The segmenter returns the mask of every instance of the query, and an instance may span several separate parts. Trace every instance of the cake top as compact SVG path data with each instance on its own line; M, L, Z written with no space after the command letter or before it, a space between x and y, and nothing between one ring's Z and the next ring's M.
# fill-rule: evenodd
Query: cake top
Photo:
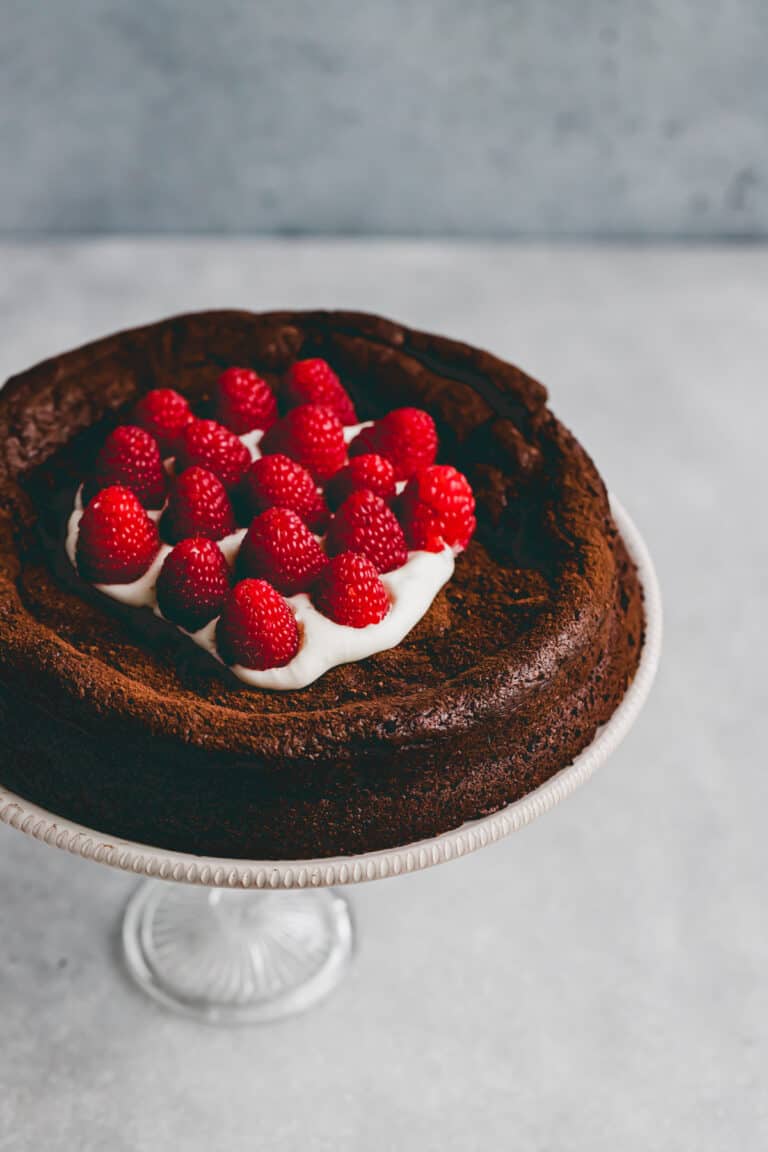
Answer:
M545 388L524 373L483 351L362 314L213 312L179 317L106 338L46 362L9 381L0 399L0 557L4 587L4 659L33 676L38 689L69 693L72 716L140 717L150 733L180 733L190 742L249 752L274 748L311 757L315 748L347 757L354 742L385 731L392 742L463 731L470 722L529 695L591 641L616 589L616 564L611 544L613 528L603 483L584 450L547 408ZM230 422L228 467L251 433L239 431L258 409L260 420L270 420L270 392L279 399L293 364L325 360L342 383L359 423L380 427L392 410L419 409L433 419L439 441L438 465L455 468L467 478L476 499L477 530L430 608L394 648L331 669L300 692L247 691L182 632L105 596L76 574L64 550L65 526L79 488L114 428L124 424L150 432L165 460L177 430L189 427L184 401L197 418L185 449L186 477L168 519L169 545L180 543L205 520L208 534L228 528L228 478L211 469L220 437L205 421ZM362 456L378 455L401 467L360 429L366 449L324 490L331 509L353 483ZM273 461L281 455L306 469L306 463L285 451L283 439L266 476L240 453L244 470L256 469L255 492L286 481ZM243 364L269 386L256 392L243 387L239 373L214 397L223 372ZM368 589L372 612L391 573L359 572L351 575ZM390 475L380 463L366 476L370 491L387 506ZM340 611L341 596L334 586L315 593L325 611ZM296 514L314 539L320 534L308 503ZM277 403L281 437L296 433ZM168 593L180 600L180 583L170 572ZM178 559L192 566L207 564L203 553ZM343 428L352 413L334 411ZM233 614L252 610L238 599ZM205 574L215 592L213 566Z

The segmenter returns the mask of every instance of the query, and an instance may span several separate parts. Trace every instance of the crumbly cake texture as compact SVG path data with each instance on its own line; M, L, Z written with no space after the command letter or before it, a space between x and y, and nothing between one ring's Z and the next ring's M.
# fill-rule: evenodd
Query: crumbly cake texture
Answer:
M262 313L225 311L183 316L115 335L47 361L9 380L0 398L0 717L5 746L1 783L43 807L105 833L175 850L251 859L295 859L370 851L426 838L498 809L530 791L571 762L615 710L637 668L643 639L642 590L609 510L604 484L586 452L549 410L542 385L486 352L360 313ZM424 407L437 421L443 458L467 473L477 498L478 532L425 617L398 647L357 663L339 666L302 691L275 693L246 689L167 626L110 601L78 580L63 554L64 515L87 460L106 433L150 388L173 387L200 405L225 367L252 365L280 394L286 371L295 359L327 358L349 391L362 421L401 405Z

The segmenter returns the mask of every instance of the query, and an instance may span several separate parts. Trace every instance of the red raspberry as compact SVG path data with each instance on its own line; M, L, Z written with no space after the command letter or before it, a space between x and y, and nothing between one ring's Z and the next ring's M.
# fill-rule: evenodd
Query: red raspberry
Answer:
M266 430L277 420L277 405L275 397L267 382L250 369L231 367L220 375L214 392L215 416L217 420L239 436L256 429Z
M289 509L274 507L254 518L238 553L238 570L244 575L266 579L283 594L290 595L307 590L326 565L326 558L317 541L297 513Z
M180 440L177 460L178 468L183 469L192 465L200 465L216 475L227 490L237 485L251 460L248 450L235 434L214 420L196 419L183 430Z
M474 494L466 477L451 466L435 465L421 470L410 480L400 498L399 509L401 520L409 546L414 549L438 552L446 545L462 551L467 545L476 527Z
M309 470L317 482L321 483L335 473L346 463L347 455L342 424L331 408L321 405L307 404L290 411L265 434L260 446L264 455L280 453L296 460Z
M159 608L166 618L190 632L197 631L219 614L230 587L230 569L220 549L212 540L202 537L192 537L184 540L175 546L165 559L161 568L156 589Z
M330 366L324 359L315 358L295 362L288 371L286 379L286 391L291 405L304 405L310 403L324 405L332 409L344 426L357 423L357 416L351 398Z
M292 509L307 523L313 526L322 510L318 491L310 473L297 462L280 453L256 459L247 470L243 479L241 491L248 510L254 515L276 506Z
M389 609L389 596L374 565L365 556L352 552L344 552L330 560L316 584L313 595L317 608L325 615L337 623L356 628L362 628L379 622L386 616Z
M174 455L179 436L184 427L193 420L193 415L186 399L175 390L168 388L153 389L141 397L135 406L133 414L134 422L155 437L164 456Z
M163 467L157 442L145 429L132 425L124 425L116 428L106 439L97 456L91 476L85 484L84 497L86 502L101 489L114 485L124 486L132 490L144 507L156 509L162 507L165 499L167 476Z
M76 560L79 575L88 582L102 584L124 584L133 582L145 573L157 555L160 543L156 524L147 514L134 493L127 487L114 485L103 489L87 505L80 521L76 550Z
M349 551L361 553L371 561L380 573L386 573L403 565L407 559L407 547L403 532L393 512L382 498L369 490L360 490L352 493L342 505L331 522L326 541L326 551L330 557Z
M325 495L331 507L338 507L354 491L367 488L389 502L396 494L394 467L389 460L379 455L368 454L355 457L343 468L338 471L328 482L325 489Z
M250 669L262 670L287 665L299 650L299 633L296 619L287 601L266 581L257 579L245 579L235 585L224 604L217 627L216 638L220 656L229 665L238 664Z
M195 536L218 540L236 531L235 518L230 500L222 483L213 473L199 466L193 466L176 476L172 483L167 507L162 520L163 533L168 540L174 543Z
M420 468L432 465L437 455L438 439L434 422L429 413L417 408L403 408L393 410L372 425L363 429L350 444L349 452L352 457L372 453L383 455L393 463L396 480L407 480Z

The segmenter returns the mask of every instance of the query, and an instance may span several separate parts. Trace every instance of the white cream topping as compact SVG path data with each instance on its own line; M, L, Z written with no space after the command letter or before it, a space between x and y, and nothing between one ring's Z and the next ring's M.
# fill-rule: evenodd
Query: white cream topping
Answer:
M287 598L295 613L301 635L301 645L294 659L283 667L259 671L236 665L230 669L239 679L253 687L278 690L300 689L308 685L337 665L361 660L398 645L426 613L438 591L452 576L455 561L452 551L447 548L441 553L411 552L406 563L400 568L381 577L390 597L391 604L388 614L381 622L358 629L336 623L318 611L307 594L303 593ZM191 639L220 660L215 645L216 619L192 635Z
M238 665L230 667L233 674L251 687L283 691L304 688L338 664L358 661L398 645L426 613L438 592L452 576L455 564L453 551L447 547L440 553L410 551L405 565L381 577L390 597L390 611L381 622L358 629L335 623L318 611L306 593L286 598L296 616L301 638L299 651L292 661L284 667L259 671ZM151 609L158 617L165 619L157 604L156 585L163 562L173 548L163 543L150 568L137 580L128 584L94 585L100 592L128 606ZM65 545L68 560L76 567L76 548L83 508L81 486L76 495L73 510L69 517ZM222 663L215 644L217 617L196 633L188 633L179 627L195 643ZM233 563L247 530L243 528L217 542L229 563ZM263 433L255 431L240 437L254 460L260 456L259 443ZM365 424L345 427L345 438L348 444ZM147 512L156 523L163 516L162 509ZM166 468L172 472L173 458L165 461Z

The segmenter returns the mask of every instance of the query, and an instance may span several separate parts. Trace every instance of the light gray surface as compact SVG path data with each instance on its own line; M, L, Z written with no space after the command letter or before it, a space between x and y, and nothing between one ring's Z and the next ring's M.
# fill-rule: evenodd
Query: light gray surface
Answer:
M638 4L628 0L392 0L388 2L201 0L1 0L0 16L0 231L188 231L427 234L747 235L768 232L768 4L763 0L668 0Z
M592 783L526 831L469 859L418 875L352 890L361 950L346 984L312 1015L261 1031L217 1032L165 1015L133 991L118 970L114 934L131 879L52 850L0 826L0 1003L0 1149L136 1152L273 1149L307 1152L411 1152L499 1148L609 1152L760 1150L768 1143L768 1031L765 815L768 787L758 725L768 706L762 647L766 624L766 535L753 498L764 489L768 251L516 249L400 245L111 242L0 250L0 378L38 358L112 329L194 306L362 306L490 346L548 382L556 409L577 431L644 532L658 565L667 608L666 645L659 682L634 732Z

